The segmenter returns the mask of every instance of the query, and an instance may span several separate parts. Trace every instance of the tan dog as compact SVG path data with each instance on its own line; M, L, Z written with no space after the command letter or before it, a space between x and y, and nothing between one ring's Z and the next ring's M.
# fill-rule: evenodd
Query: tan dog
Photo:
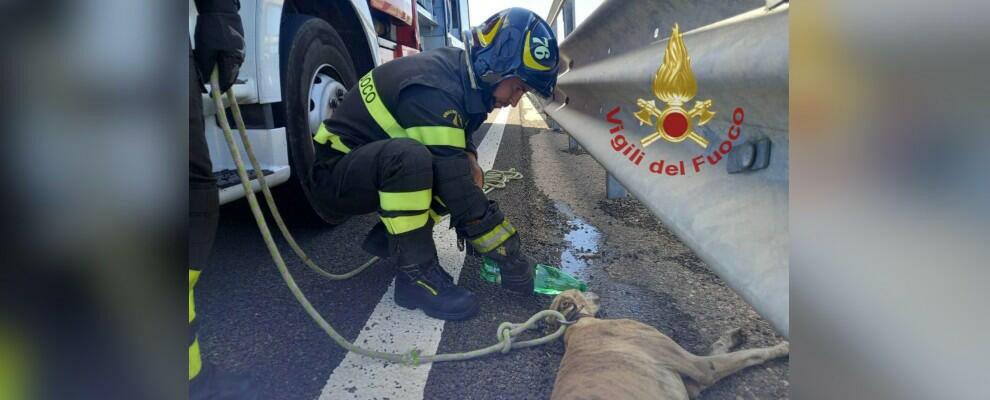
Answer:
M723 378L744 369L789 354L789 342L784 342L772 347L729 352L740 340L739 328L728 332L712 345L711 355L699 356L692 354L653 327L630 319L609 320L594 318L599 308L597 296L590 292L582 293L576 290L568 290L557 296L550 307L564 314L568 320L579 319L563 334L566 351L559 368L551 398L553 400L599 399L603 400L624 399L683 399L696 398L701 391ZM549 317L545 322L555 331L559 325Z

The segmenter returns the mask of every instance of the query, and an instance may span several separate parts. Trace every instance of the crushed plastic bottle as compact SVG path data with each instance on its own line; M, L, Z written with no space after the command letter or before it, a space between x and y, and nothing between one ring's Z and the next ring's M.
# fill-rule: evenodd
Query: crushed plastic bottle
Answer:
M587 291L587 287L584 282L554 267L543 264L536 264L535 268L534 287L534 293L553 296L569 289L576 289L582 292ZM496 283L500 283L500 269L496 262L486 257L482 257L482 265L480 269L481 278L489 282Z

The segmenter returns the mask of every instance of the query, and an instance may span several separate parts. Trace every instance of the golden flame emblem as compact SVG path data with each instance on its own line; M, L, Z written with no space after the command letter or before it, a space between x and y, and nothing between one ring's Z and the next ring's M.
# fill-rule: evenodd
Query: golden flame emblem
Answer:
M657 118L656 132L645 137L640 141L644 148L660 138L675 143L690 139L703 148L708 148L709 141L692 130L692 120L698 118L697 126L705 125L716 113L709 110L712 104L712 100L696 101L692 110L684 110L683 105L690 101L697 94L697 84L690 66L690 58L679 32L679 26L675 24L665 52L663 62L656 72L652 84L653 94L669 106L662 110L657 108L654 100L637 99L637 105L641 108L633 115L643 124L654 126L653 118Z

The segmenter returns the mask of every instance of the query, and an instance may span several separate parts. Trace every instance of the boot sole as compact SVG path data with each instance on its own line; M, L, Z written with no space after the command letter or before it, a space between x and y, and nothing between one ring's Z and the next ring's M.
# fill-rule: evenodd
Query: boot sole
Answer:
M521 295L532 295L535 289L531 286L527 287L509 286L502 285L502 288L507 290L513 293Z
M533 280L531 279L514 280L513 277L503 274L500 286L503 288L518 294L527 295L532 295L535 289Z
M411 310L421 309L427 316L437 319L448 321L456 321L468 319L476 315L480 309L480 305L475 302L474 307L459 313L446 313L426 310L412 304L407 303L398 297L394 298L395 303L401 307Z

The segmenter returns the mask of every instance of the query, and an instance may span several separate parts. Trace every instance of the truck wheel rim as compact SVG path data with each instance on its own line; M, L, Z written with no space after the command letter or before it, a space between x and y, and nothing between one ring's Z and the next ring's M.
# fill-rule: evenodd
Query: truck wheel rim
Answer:
M310 86L308 102L308 123L311 136L315 135L322 121L330 117L339 105L346 91L346 87L334 78L331 74L336 73L331 66L327 64L322 64L314 74L310 82Z

